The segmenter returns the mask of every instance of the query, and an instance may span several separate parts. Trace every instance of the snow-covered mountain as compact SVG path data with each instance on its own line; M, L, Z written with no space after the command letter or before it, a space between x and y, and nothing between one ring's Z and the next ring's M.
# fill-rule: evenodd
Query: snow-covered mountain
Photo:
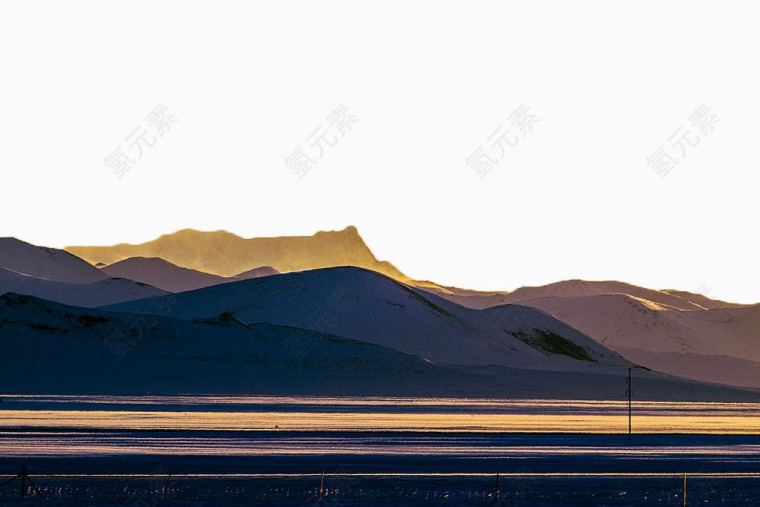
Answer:
M0 238L0 268L20 274L53 281L81 284L95 282L107 279L109 276L83 260L63 250L36 246L19 240L15 238Z
M442 297L471 308L486 308L500 305L518 303L541 298L554 297L580 297L607 294L625 294L661 305L682 310L697 310L740 307L744 305L712 300L703 295L683 291L665 290L653 290L618 281L602 281L568 280L541 286L528 286L519 288L511 292L487 292L471 291L450 287L442 287L443 290L433 288L428 290Z
M471 308L496 308L500 305L514 303L541 309L633 362L655 370L685 378L728 385L760 388L760 307L714 300L700 294L673 290L652 290L616 281L598 282L570 280L538 287L524 287L509 293L467 291L446 287L445 293L432 288L439 296Z
M7 293L15 293L34 296L56 302L89 308L164 295L168 293L154 287L130 280L105 278L107 279L89 283L74 283L58 282L19 274L15 272L0 268L0 295Z
M494 366L453 366L436 364L389 348L313 330L267 324L246 324L227 313L212 319L182 321L159 315L172 312L171 302L159 297L143 301L132 313L119 313L70 307L27 296L8 294L0 297L0 383L5 393L126 394L196 394L349 395L602 399L620 399L628 369L594 364L579 371L560 371ZM749 401L757 399L758 393L689 382L636 369L637 399Z
M667 373L697 380L760 388L760 305L687 311L624 294L602 294L582 297L548 297L525 301L520 304L543 310L638 364Z
M472 308L497 308L501 305L514 303L542 310L637 364L659 371L691 379L740 386L760 388L760 305L745 305L713 300L703 295L684 291L648 289L617 281L600 281L569 280L538 287L522 287L510 293L483 293L447 287L439 296Z
M310 329L384 346L422 357L436 363L468 365L496 365L553 369L574 369L589 363L624 365L626 361L577 331L542 312L528 307L514 305L486 311L468 309L371 271L353 267L341 267L299 272L221 285L159 298L171 309L165 315L185 320L210 318L227 313L246 323L266 323ZM135 312L141 302L108 306L107 310Z
M594 282L570 280L539 287L524 287L511 292L478 292L411 280L389 264L376 260L353 227L343 231L319 233L311 237L244 239L225 232L209 233L187 230L145 244L74 249L88 254L92 262L117 259L116 263L99 269L65 251L39 247L11 238L0 239L0 292L30 295L62 303L117 312L116 320L154 315L172 322L169 328L222 322L248 329L264 327L296 330L287 337L315 334L375 346L440 367L473 368L505 368L526 371L591 373L624 370L634 365L698 381L760 389L760 306L741 305L712 300L701 294L672 290L652 290L616 281ZM38 332L80 333L65 326L39 323ZM150 258L117 258L143 252L164 254L174 259ZM153 336L162 341L166 336L159 331Z
M63 250L36 246L13 238L0 238L0 295L10 292L34 296L62 303L85 307L93 307L147 298L166 294L166 292L150 286L130 280L113 278L81 259Z

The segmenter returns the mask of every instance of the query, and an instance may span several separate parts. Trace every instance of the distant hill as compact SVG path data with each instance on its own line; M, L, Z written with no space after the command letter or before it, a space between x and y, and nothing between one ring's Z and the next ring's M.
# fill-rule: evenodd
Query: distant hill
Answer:
M270 276L279 273L269 266L259 267L232 277L223 277L187 268L183 268L159 258L132 257L101 268L101 271L113 277L125 278L150 285L161 289L165 291L174 293L197 289L219 284L264 276Z
M581 297L548 297L525 301L519 303L543 310L638 364L660 371L696 380L760 388L760 305L692 311L687 311L624 294L601 294Z
M578 297L607 294L626 294L680 310L697 310L742 307L747 305L736 304L712 300L702 295L681 291L666 290L662 291L649 289L618 281L601 281L567 280L541 286L529 287L522 287L510 292L488 292L472 291L449 287L444 287L444 291L433 288L428 290L445 298L471 308L486 308L506 304L511 304L548 297Z
M101 262L109 265L133 257L158 257L178 266L224 277L231 277L261 266L268 266L280 272L287 272L341 266L353 266L366 268L386 275L403 282L411 282L409 278L388 262L378 261L359 235L357 229L352 226L340 231L319 232L311 236L298 236L245 239L226 231L206 232L188 229L164 236L152 241L138 245L122 244L111 246L80 246L66 247L67 251L94 264Z

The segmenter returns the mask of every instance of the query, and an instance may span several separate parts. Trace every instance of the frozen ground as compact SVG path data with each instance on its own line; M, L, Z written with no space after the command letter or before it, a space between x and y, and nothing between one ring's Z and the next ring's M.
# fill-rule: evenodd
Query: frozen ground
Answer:
M690 420L690 432L636 434L628 441L626 414L620 402L403 399L377 398L161 397L4 397L0 412L0 485L25 467L42 497L30 490L25 500L20 499L20 479L0 487L0 504L89 505L298 505L318 502L322 470L325 474L321 503L332 505L444 505L561 505L682 505L683 473L687 474L687 504L743 505L760 502L760 436L756 434L705 434L695 422L716 417L757 420L758 406L751 404L693 404L641 403L635 417L659 417L666 421ZM566 421L593 416L605 416L597 430L584 433L508 432L477 428L461 429L463 419L484 417L530 419L548 415ZM390 421L411 417L450 419L452 428L398 428L382 418L390 414ZM298 429L260 428L263 416L297 423ZM326 417L331 421L327 429L307 430L308 420L319 421ZM54 414L78 413L79 426L64 418L53 425ZM202 416L212 416L213 427L201 427L194 423ZM348 429L357 419L364 421L362 428L350 430L339 428L342 419ZM232 417L240 421L234 425L220 423ZM99 414L110 414L106 424Z
M170 477L125 479L60 479L40 478L42 499L38 495L23 500L18 496L0 496L4 505L42 504L47 505L248 505L366 505L370 504L395 505L682 505L683 477L678 475L603 477L554 476L550 477L514 476L500 477L497 498L495 476L469 476L463 475L396 477L325 477L321 503L319 499L320 479L319 474L306 477L288 477L198 478ZM760 489L758 478L716 477L689 477L687 481L687 504L756 505Z

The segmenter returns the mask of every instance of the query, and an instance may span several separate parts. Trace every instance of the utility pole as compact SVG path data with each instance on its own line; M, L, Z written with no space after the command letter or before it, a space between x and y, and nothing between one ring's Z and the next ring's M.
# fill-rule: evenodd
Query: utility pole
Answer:
M631 372L631 368L628 369L627 385L627 389L626 393L628 397L628 439L631 440L632 432L632 398L633 392L632 387Z
M34 482L31 477L28 476L25 464L22 468L21 473L1 483L0 484L0 488L20 478L21 480L21 489L20 493L22 498L26 498L27 489L31 489L32 494L36 494L44 498L40 489Z
M162 496L162 498L166 498L169 485L169 482L171 478L171 471L169 471L168 476L164 485Z

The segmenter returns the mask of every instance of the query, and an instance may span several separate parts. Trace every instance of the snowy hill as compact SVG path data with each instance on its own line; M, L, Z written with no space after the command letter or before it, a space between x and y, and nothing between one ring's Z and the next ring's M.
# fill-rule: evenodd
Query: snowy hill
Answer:
M163 297L145 301L132 313L117 313L71 307L26 296L8 294L0 297L0 382L4 393L127 394L251 394L384 395L403 396L619 399L627 369L596 366L583 371L550 371L496 367L461 367L437 365L391 349L325 333L268 324L244 324L228 314L200 321L184 321L152 315L172 310ZM723 400L758 400L758 393L686 382L637 369L636 374L639 399Z
M623 365L627 362L587 337L543 312L517 305L486 311L471 310L405 285L380 274L359 268L343 267L292 273L216 286L160 298L170 309L165 315L185 320L211 318L226 312L247 323L265 323L309 329L385 346L439 363L467 365L496 365L553 369L576 369L590 363ZM135 312L141 302L108 306L107 310Z
M185 393L257 393L320 390L347 383L349 389L359 386L369 388L381 372L406 378L425 377L433 368L420 359L383 348L310 331L266 325L246 326L230 320L218 319L205 322L185 322L139 314L117 314L64 306L30 297L10 294L0 297L0 379L4 392L17 390L30 392Z
M100 281L109 278L106 274L102 273L96 268L83 260L63 250L40 247L12 238L0 238L0 267L20 274L53 281L82 284Z
M476 308L486 308L506 304L520 303L526 301L542 298L553 297L580 297L607 294L625 294L666 306L682 310L697 310L742 307L743 305L712 300L702 295L681 291L668 290L664 291L653 290L618 281L600 281L568 280L542 286L528 287L521 287L512 292L484 292L464 290L446 286L443 291L431 289L433 293L467 307Z
M58 282L26 276L0 268L0 295L7 293L14 293L34 296L56 302L89 308L164 295L168 293L154 287L124 279L106 279L101 281L81 284Z
M525 301L520 304L543 310L638 364L660 371L697 380L760 388L760 305L695 311L686 311L623 294L579 297L551 297Z
M258 267L232 277L224 277L177 266L163 259L156 258L133 257L101 268L101 271L113 277L124 278L150 285L172 293L188 291L219 284L277 274L276 270L268 266Z
M673 290L652 290L621 282L611 281L594 282L579 280L570 280L537 287L522 287L510 293L467 291L449 287L437 296L473 308L497 308L501 305L516 303L542 310L637 364L662 372L691 379L730 385L760 388L760 306L743 305L714 300L700 294Z

